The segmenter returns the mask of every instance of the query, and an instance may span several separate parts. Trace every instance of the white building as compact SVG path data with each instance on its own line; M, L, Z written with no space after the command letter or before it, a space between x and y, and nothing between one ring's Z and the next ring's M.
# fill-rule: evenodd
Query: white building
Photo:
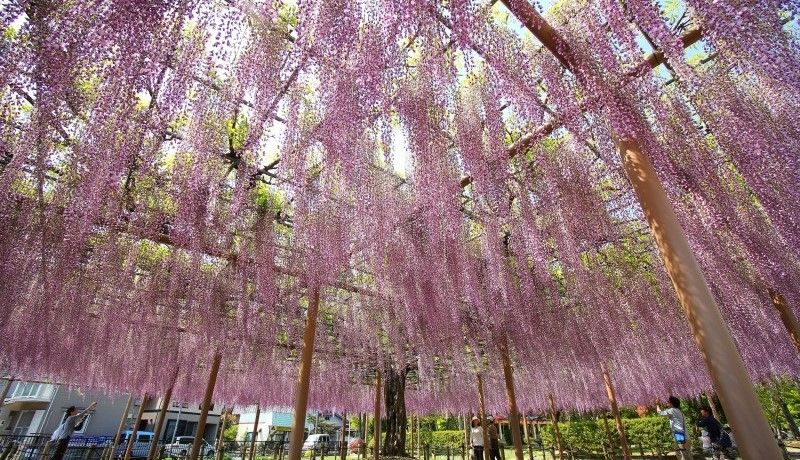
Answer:
M98 402L97 409L90 414L76 435L91 436L113 435L116 431L127 401L127 395L110 396L99 392L81 390L67 386L44 382L24 381L12 381L0 408L0 435L15 435L19 436L43 434L50 435L60 424L67 408L74 406L80 410L86 407L94 401ZM0 379L0 392L6 387L8 379Z
M80 411L94 401L98 402L96 409L90 414L76 436L114 436L119 426L128 398L127 394L110 395L95 391L85 391L69 386L44 382L20 381L12 381L0 408L0 435L14 435L18 436L35 435L51 435L61 422L67 407L74 406ZM191 436L196 433L200 412L200 404L194 403L172 402L169 406L161 433L156 433L155 438L160 441L170 442L177 436ZM141 423L136 428L140 431L153 431L161 405L161 398L150 398L146 404ZM204 438L213 444L216 435L221 413L220 408L212 407L207 419ZM135 395L126 419L125 430L132 430L141 400L141 395ZM0 394L9 380L0 378Z
M261 410L259 417L259 422L256 430L256 442L277 441L288 442L294 418L293 413L273 410ZM331 441L338 442L341 435L342 418L339 414L309 412L305 424L304 440L309 434L320 433L329 433ZM255 419L255 406L246 407L240 414L237 436L238 441L249 441L253 435ZM355 431L354 429L352 434L348 432L348 438L352 436Z
M194 404L172 401L169 405L161 432L155 434L155 438L159 441L170 443L178 436L192 436L196 434L202 406L198 402ZM162 398L151 398L145 407L141 429L145 431L154 431L157 419L162 403ZM203 438L213 445L219 426L222 408L213 404L208 414Z

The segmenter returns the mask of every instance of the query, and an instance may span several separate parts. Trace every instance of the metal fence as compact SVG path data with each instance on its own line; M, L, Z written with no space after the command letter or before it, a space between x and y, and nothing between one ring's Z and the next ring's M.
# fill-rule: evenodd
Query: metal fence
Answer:
M49 442L49 435L31 435L27 436L9 435L0 435L0 460L45 460L53 457L55 450L55 442ZM98 437L76 437L71 439L62 460L110 460L124 458L127 446L126 441L112 447L114 437L108 436ZM156 459L187 459L191 451L191 445L180 445L163 443L159 442L156 451ZM152 442L132 442L130 457L133 460L147 459ZM205 458L214 457L215 453L213 446L202 445L200 455Z
M252 447L250 441L229 441L222 444L221 449L222 459L237 460L249 460L251 457L258 460L284 460L288 453L288 442L280 441L267 441L255 442ZM340 458L343 450L348 454L357 453L361 453L364 449L351 450L345 443L334 441L315 445L312 449L304 449L304 456L316 460L323 460L327 459L332 460Z
M54 455L55 443L49 442L49 436L44 435L14 436L0 436L0 460L41 460ZM63 460L100 460L111 440L104 438L79 438L70 441Z

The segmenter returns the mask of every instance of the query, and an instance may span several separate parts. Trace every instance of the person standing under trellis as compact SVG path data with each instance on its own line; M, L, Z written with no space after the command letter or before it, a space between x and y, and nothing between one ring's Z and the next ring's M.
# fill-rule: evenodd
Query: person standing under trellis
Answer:
M484 449L483 438L483 429L481 425L480 420L476 415L471 419L470 440L470 446L473 452L473 460L483 460L483 453Z
M701 418L695 423L699 427L705 429L708 433L711 443L712 455L714 459L719 459L723 458L730 459L734 458L730 452L732 445L731 439L723 429L721 423L712 415L709 407L702 407L700 410Z
M496 415L493 420L493 423L488 426L487 431L488 436L490 444L489 449L489 460L502 460L500 451L499 434L499 429L500 417Z
M98 403L94 402L85 409L79 414L75 406L71 406L66 410L62 422L50 437L50 442L56 442L55 451L50 460L62 460L66 451L70 439L74 432L80 430L89 413Z
M672 430L673 437L678 446L678 454L679 458L687 458L687 451L685 421L685 417L680 408L680 400L674 396L670 396L669 399L670 407L663 410L658 406L656 407L658 415L669 417L671 432Z

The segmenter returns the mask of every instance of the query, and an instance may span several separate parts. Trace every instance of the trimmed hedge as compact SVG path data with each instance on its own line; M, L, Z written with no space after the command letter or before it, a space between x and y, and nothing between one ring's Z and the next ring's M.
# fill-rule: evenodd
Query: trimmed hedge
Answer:
M465 442L465 432L461 430L447 430L445 431L437 431L431 432L431 445L438 447L450 447L454 449L461 449Z
M434 431L422 430L420 438L421 445L429 445L436 448L445 448L450 447L453 449L461 449L465 441L465 435L464 431L458 430L448 430ZM411 443L411 439L407 431L406 444L407 449L410 449ZM417 442L417 434L415 430L414 435L414 446Z
M668 421L665 417L645 417L633 419L622 419L629 445L637 447L641 446L646 450L669 447L672 443L672 437ZM602 421L593 419L559 423L559 426L564 447L577 451L586 452L601 452L603 444L608 444L608 439ZM551 425L544 425L541 430L542 442L549 447L555 444ZM613 419L609 419L609 428L614 446L618 445L618 437Z

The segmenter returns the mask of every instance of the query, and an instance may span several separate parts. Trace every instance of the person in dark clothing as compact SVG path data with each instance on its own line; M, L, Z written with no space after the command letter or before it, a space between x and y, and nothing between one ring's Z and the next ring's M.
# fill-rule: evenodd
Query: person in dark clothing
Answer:
M729 450L733 446L729 436L723 429L719 421L711 415L711 410L707 407L702 407L700 411L701 417L696 423L697 427L705 429L709 436L711 442L713 459L718 459L723 458L734 459Z
M98 404L94 401L92 404L79 414L75 406L70 406L66 411L62 422L52 435L50 441L55 443L55 451L50 460L62 460L65 453L71 437L75 431L80 430L86 418L91 410Z
M494 417L493 423L488 427L487 432L489 439L490 446L489 447L490 457L489 455L490 460L501 460L500 446L499 441L499 427L500 417Z

